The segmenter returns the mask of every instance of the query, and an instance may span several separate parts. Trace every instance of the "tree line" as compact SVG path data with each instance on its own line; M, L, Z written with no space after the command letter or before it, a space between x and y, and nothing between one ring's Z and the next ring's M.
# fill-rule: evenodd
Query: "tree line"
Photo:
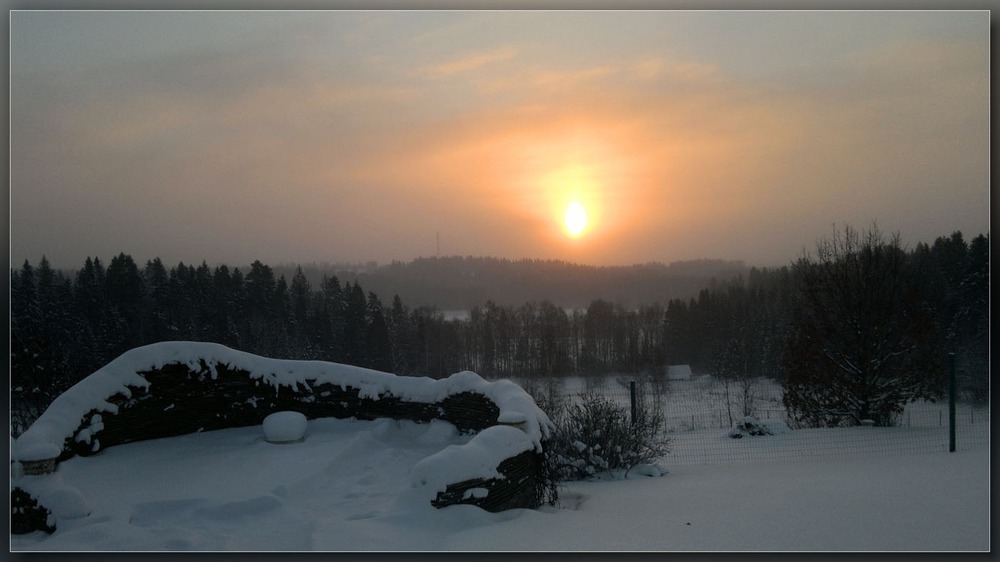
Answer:
M746 273L748 269L742 261L704 260L677 261L666 264L654 262L627 266L591 266L556 260L526 259L515 260L492 257L460 256L419 257L409 262L395 261L388 264L279 264L272 266L276 274L285 274L289 279L300 267L312 282L318 284L324 275L333 275L345 279L354 279L378 294L390 295L397 294L406 302L414 306L433 306L443 310L466 310L489 301L502 305L518 306L528 302L548 301L568 309L586 308L594 299L599 298L633 308L645 304L693 296L713 278L723 279Z
M315 287L298 267L289 281L258 260L247 269L179 264L168 269L157 257L141 267L124 252L105 265L99 258L87 258L82 268L72 273L53 269L44 255L36 267L29 262L11 270L11 372L12 405L28 421L38 415L59 393L129 349L154 342L172 340L210 341L268 357L342 362L399 374L442 377L468 368L488 378L601 375L613 372L659 374L668 364L690 364L696 372L741 379L767 377L787 382L789 370L817 371L790 358L806 347L802 339L815 320L803 317L806 274L817 260L804 258L787 267L752 269L745 275L712 281L693 298L630 307L598 298L584 308L567 310L543 299L516 306L487 301L470 309L466 318L449 318L432 306L408 307L397 294L387 303L356 281L342 283L336 275L324 275ZM900 314L919 309L933 350L940 356L947 350L958 354L964 387L979 400L988 396L989 239L981 234L967 244L960 231L909 251L897 251L907 265L906 279L919 280L920 291L909 293ZM878 308L884 304L873 301L860 305Z

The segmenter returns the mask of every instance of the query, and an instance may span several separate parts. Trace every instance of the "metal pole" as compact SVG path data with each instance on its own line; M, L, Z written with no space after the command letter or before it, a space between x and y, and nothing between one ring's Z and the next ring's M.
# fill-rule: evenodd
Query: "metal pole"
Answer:
M955 354L949 352L949 445L949 452L956 452L956 389Z
M637 408L636 381L630 381L630 391L631 413L631 424L634 426L637 420Z

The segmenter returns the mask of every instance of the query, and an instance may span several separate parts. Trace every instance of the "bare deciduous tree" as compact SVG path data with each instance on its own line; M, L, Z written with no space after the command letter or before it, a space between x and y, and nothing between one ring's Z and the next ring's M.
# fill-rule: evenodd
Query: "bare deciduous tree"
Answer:
M887 238L874 225L866 232L859 232L849 227L818 243L815 257L806 255L794 265L799 285L798 298L785 355L786 376L784 402L793 421L812 426L854 425L868 418L880 426L891 425L907 402L933 397L939 392L943 369L935 345L934 315L926 286L926 276L917 262L909 260L897 233Z

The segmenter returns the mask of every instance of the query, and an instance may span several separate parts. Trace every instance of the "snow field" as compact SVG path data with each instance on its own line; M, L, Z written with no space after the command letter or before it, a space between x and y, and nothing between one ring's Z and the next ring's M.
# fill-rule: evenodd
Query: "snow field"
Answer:
M492 526L465 530L450 539L447 548L460 550L597 551L945 551L988 550L990 531L988 452L981 450L962 453L888 457L876 459L790 461L770 464L672 467L663 478L635 478L623 481L573 483L563 494L564 509L552 512L531 512Z
M94 457L68 459L47 477L21 477L22 482L38 482L62 513L56 533L11 536L12 551L498 551L814 551L980 551L989 549L989 441L954 454L935 452L874 458L857 449L850 455L837 451L838 439L856 443L882 434L909 441L925 427L779 431L767 437L730 439L720 427L675 432L673 452L648 470L635 470L626 481L571 482L561 489L561 505L533 510L519 509L493 514L465 504L437 510L429 502L444 485L474 476L493 476L498 460L536 445L547 421L518 387L506 381L488 383L469 372L442 381L406 379L393 391L431 400L458 390L481 389L501 406L502 421L525 424L525 431L504 425L463 436L449 422L367 421L320 419L308 421L302 441L276 446L266 441L262 426L227 429L110 447ZM216 361L233 360L224 348L187 344L147 350L104 370L97 388L84 386L62 401L51 416L11 446L22 459L50 453L53 443L77 429L62 427L80 410L87 412L121 387L130 370L195 351L212 353ZM310 362L292 364L240 356L235 361L277 385L302 385L302 374L359 380L375 395L397 384L377 374ZM610 379L590 388L619 398L621 382ZM699 465L730 460L740 450L757 464ZM828 458L807 457L813 449L836 455ZM719 397L703 391L709 403ZM103 420L90 420L95 432Z
M345 543L363 549L378 547L367 539L367 529L350 530L359 522L404 511L432 513L433 489L410 487L410 469L419 462L448 446L466 444L472 437L460 435L450 423L435 421L428 424L384 419L371 422L329 419L312 420L304 441L278 446L266 442L260 426L230 429L128 444L108 449L94 457L70 459L60 464L56 476L83 492L92 509L90 517L60 520L56 533L47 537L41 533L12 539L12 548L68 550L340 550Z
M733 439L727 437L729 426L723 384L709 376L701 376L689 381L670 381L662 393L656 394L647 384L645 400L658 400L665 418L665 434L672 441L671 452L663 459L666 464L772 462L777 459L793 459L828 457L864 458L875 455L947 452L949 446L947 401L911 403L907 405L897 427L886 428L864 427L789 430L786 424L780 384L769 380L754 381L753 391L759 420L773 430L774 435L757 438ZM571 400L586 392L593 392L612 399L627 410L629 406L629 380L636 380L641 386L643 378L618 375L600 378L569 377L555 382L556 394L564 400ZM956 420L957 447L959 451L990 446L990 408L959 404ZM735 421L742 419L740 397L732 396L732 413Z
M669 472L661 477L634 475L626 480L569 483L561 491L560 506L532 510L519 509L493 514L468 505L435 509L429 505L431 489L412 485L413 468L430 455L470 442L445 421L426 424L388 420L365 421L313 419L303 442L277 446L265 442L260 426L229 429L117 446L89 458L74 458L60 464L56 477L81 491L92 510L88 516L62 521L53 536L42 533L12 537L11 550L74 551L547 551L868 551L983 550L989 547L989 450L853 459L810 459L743 465L662 465Z

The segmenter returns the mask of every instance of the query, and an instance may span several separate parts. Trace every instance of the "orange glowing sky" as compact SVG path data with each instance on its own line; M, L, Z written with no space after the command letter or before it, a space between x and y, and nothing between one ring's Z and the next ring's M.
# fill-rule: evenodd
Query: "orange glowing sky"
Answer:
M720 257L765 266L786 264L841 223L898 231L910 245L961 230L970 236L989 230L989 12L687 12L350 11L338 12L12 12L11 16L11 262L47 256L55 265L78 267L85 257L130 253L139 260L223 263L402 260L434 254L438 234L442 254L561 259L598 265ZM563 219L572 200L586 207L587 230L569 237Z

